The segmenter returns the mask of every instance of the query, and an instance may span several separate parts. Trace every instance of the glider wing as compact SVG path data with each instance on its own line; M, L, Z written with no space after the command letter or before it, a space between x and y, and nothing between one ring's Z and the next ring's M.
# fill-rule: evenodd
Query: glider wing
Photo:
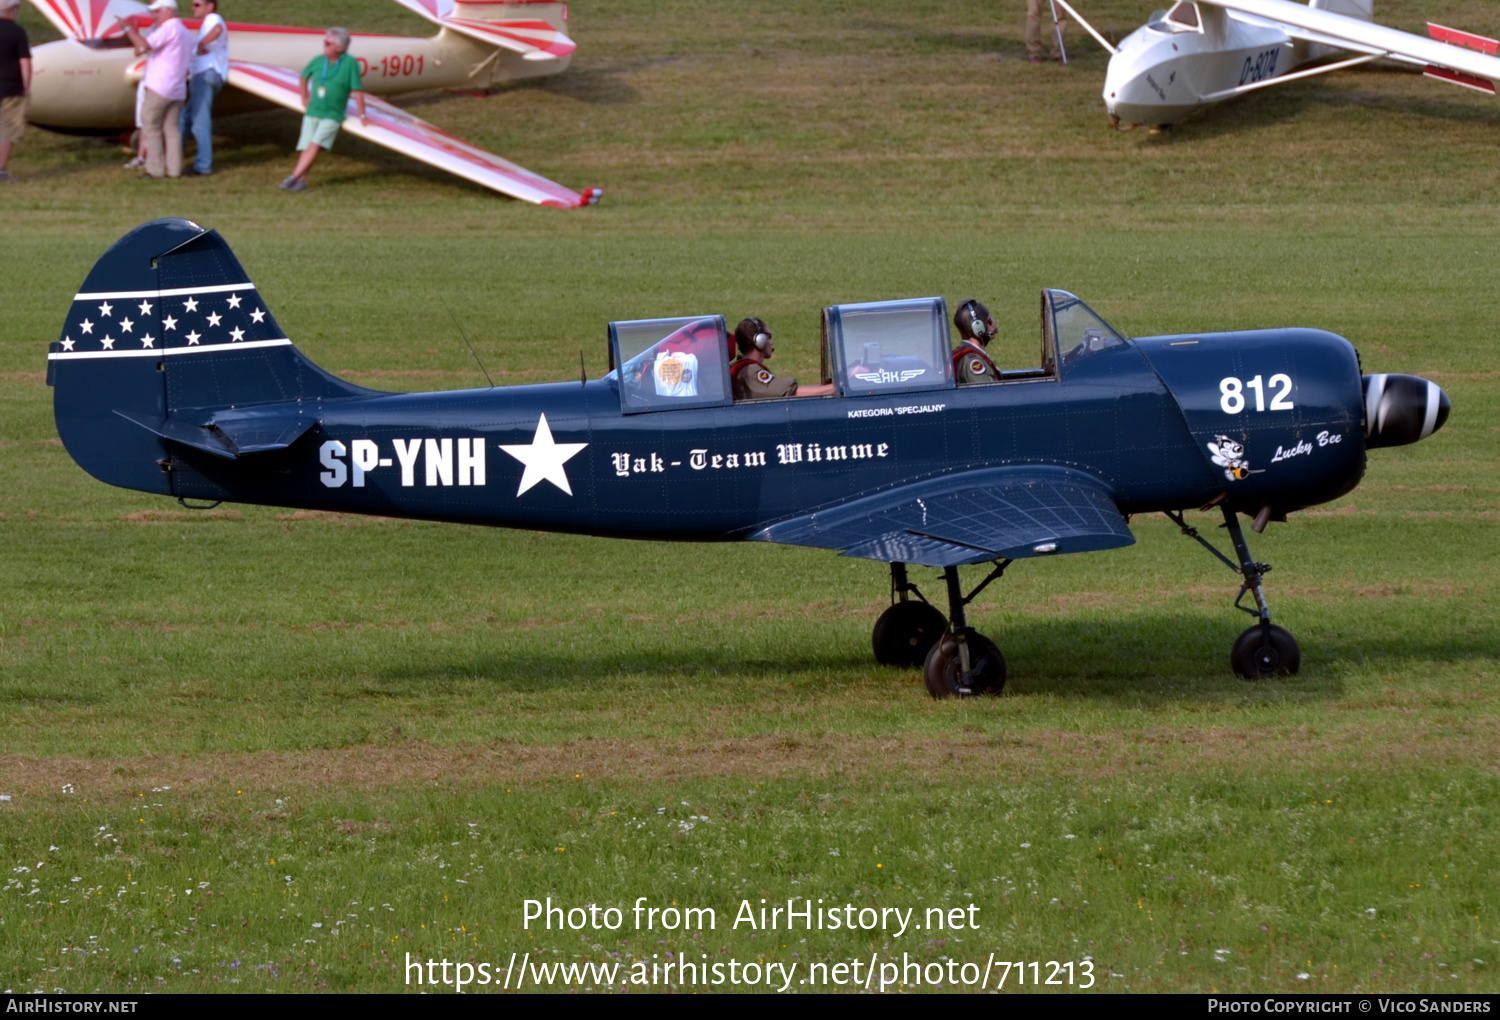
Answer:
M350 101L342 130L507 195L541 205L572 208L597 201L597 192L591 188L582 195L471 144L436 127L383 100L366 94L367 124L360 124L354 100ZM297 72L266 64L230 61L229 85L298 112L303 112Z
M1448 29L1433 30L1434 38L1428 39L1359 19L1284 0L1199 0L1204 3L1277 22L1290 28L1297 37L1338 46L1359 53L1383 55L1395 60L1424 66L1428 74L1465 86L1493 93L1495 82L1500 82L1500 58L1469 40L1485 43L1493 42Z

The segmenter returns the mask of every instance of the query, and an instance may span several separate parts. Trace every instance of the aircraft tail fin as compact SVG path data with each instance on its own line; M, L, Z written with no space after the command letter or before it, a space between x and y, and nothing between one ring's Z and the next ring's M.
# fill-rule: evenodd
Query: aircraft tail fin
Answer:
M132 0L31 0L33 5L57 30L69 39L90 40L120 36L116 26L117 19L142 19L148 24L151 18L146 5Z
M1373 22L1374 18L1373 6L1374 0L1309 0L1309 7L1349 17L1368 22Z
M289 446L319 422L324 402L374 393L334 377L304 357L286 337L224 240L216 233L184 219L162 219L135 228L101 256L75 297L59 338L49 346L47 379L54 388L54 411L59 434L72 457L95 478L125 487L174 495L171 473L174 442L232 460Z

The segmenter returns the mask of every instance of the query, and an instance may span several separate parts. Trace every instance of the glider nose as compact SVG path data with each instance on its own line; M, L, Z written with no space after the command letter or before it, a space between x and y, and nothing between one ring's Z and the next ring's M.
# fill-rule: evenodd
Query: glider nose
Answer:
M1451 407L1449 396L1435 383L1416 376L1401 374L1376 374L1362 376L1364 400L1366 449L1410 444L1426 438L1441 428L1448 418Z

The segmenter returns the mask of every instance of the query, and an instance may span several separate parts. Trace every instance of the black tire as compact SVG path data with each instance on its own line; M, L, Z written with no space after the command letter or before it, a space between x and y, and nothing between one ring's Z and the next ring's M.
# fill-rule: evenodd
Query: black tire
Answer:
M1238 676L1252 680L1294 675L1300 669L1300 648L1291 633L1276 625L1265 626L1257 624L1245 630L1235 641L1231 654L1231 667Z
M971 670L967 685L963 683L957 639L950 633L945 633L930 651L924 664L924 681L932 698L969 697L983 695L998 695L1006 683L1006 662L998 646L972 629L966 629L964 633L969 649Z
M872 644L876 660L883 665L912 668L922 666L931 648L947 630L947 622L942 612L920 600L894 603L876 621L872 635Z

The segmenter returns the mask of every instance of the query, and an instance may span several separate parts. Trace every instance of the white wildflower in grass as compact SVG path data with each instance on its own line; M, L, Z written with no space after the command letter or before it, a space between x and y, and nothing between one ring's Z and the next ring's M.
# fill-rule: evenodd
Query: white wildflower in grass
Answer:
M1075 834L1066 834L1064 837L1065 839L1072 840L1077 838Z
M1297 979L1305 981L1310 980L1310 974L1306 972L1302 972L1297 974Z
M1025 842L1019 845L1022 848L1030 848L1032 844L1029 842Z

